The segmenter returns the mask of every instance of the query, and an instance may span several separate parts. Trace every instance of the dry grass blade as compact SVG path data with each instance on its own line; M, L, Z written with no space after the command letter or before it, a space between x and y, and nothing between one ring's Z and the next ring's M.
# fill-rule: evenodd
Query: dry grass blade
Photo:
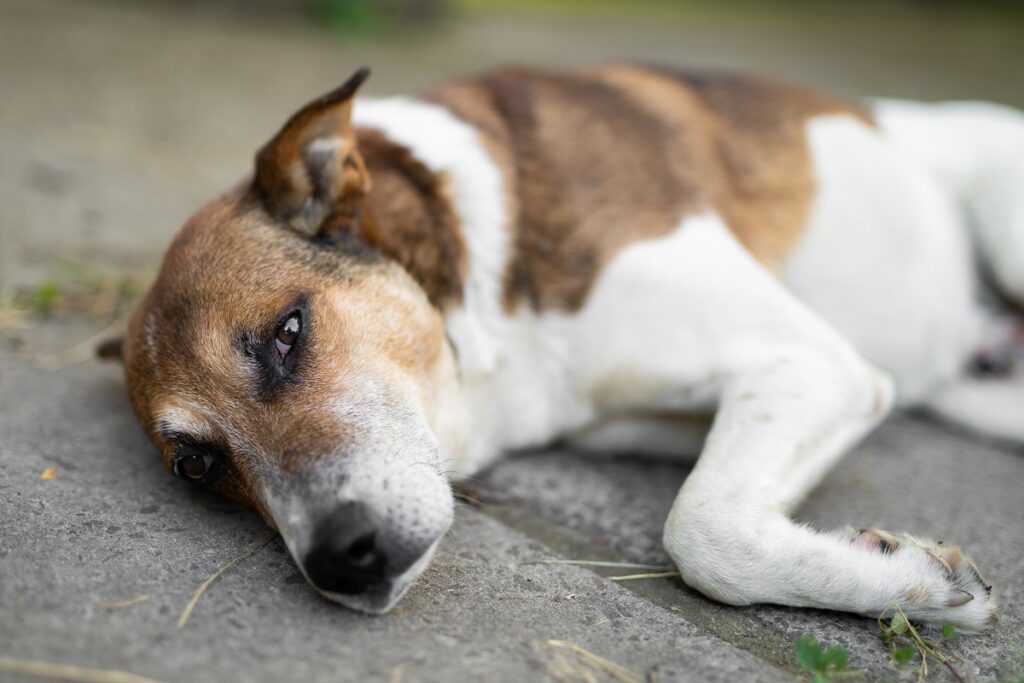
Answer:
M662 571L664 572L644 573L607 577L609 580L618 581L622 581L646 579L669 578L679 577L680 575L678 571Z
M203 582L195 592L193 596L183 611L177 623L177 627L181 629L184 626L198 601L213 582L233 566L257 553L272 542L277 536L276 532L268 537L265 541L229 561Z
M602 567L610 568L629 569L653 571L660 571L662 572L672 570L672 567L660 565L654 565L620 562L581 560L574 560L556 559L554 560L544 560L528 561L519 563L523 565L538 564L563 564L579 566Z
M142 595L126 601L114 602L98 601L97 606L106 609L125 609L145 602L149 600L150 596L146 595Z
M49 354L40 354L32 357L32 362L38 367L45 370L54 371L73 366L85 361L93 357L97 344L118 332L125 326L128 316L123 316L95 334L73 346L58 352Z
M569 641L557 640L549 640L544 644L550 649L563 652L570 652L576 656L578 660L606 673L622 683L643 683L643 679L627 669L605 658L595 654ZM574 672L582 680L595 680L593 673L585 669L580 668ZM565 673L560 666L559 672ZM565 662L558 662L564 667Z
M28 316L27 312L18 309L8 308L2 303L0 303L0 331L10 331L27 329L28 325L27 320Z
M918 670L917 683L924 683L928 676L928 659L929 655L947 668L953 678L959 683L973 683L974 679L969 664L964 658L944 650L941 644L926 640L911 622L902 608L897 604L893 604L891 608L895 615L900 615L906 626L906 632L902 635L911 641L913 648L917 651L921 661ZM879 624L884 633L886 629L884 623L885 613L879 617ZM955 659L964 671L959 671L950 661Z
M154 679L118 670L97 669L66 664L58 664L45 661L0 657L0 672L6 672L20 675L87 683L162 683Z

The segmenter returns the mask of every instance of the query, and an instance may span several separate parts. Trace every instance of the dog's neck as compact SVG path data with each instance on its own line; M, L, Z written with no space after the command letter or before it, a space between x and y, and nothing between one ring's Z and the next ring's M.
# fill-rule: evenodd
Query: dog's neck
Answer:
M516 320L503 307L503 279L511 251L506 186L502 172L485 149L477 131L441 106L406 97L381 100L358 100L352 116L373 183L367 202L367 239L406 268L444 315L447 334L455 350L458 380L443 410L451 413L460 433L437 434L456 471L474 471L493 458L501 445L499 416L494 414L492 403L481 399L493 393L508 339L520 336L515 333Z

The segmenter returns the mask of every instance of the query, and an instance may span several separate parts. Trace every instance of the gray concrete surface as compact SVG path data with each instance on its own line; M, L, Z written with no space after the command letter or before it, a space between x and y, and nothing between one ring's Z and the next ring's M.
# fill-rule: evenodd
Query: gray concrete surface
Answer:
M75 347L110 322L78 313L17 325L8 304L49 278L73 279L82 266L105 277L152 272L167 241L190 211L244 174L256 148L300 102L338 82L359 63L375 66L370 93L398 92L503 60L565 65L620 57L756 67L854 96L984 97L1024 106L1024 84L1015 74L1024 57L1020 26L997 21L954 22L940 15L922 26L913 14L732 17L711 12L665 20L625 21L472 17L425 35L396 34L376 41L335 38L288 19L225 15L158 4L0 1L0 367L0 655L125 670L167 681L534 681L613 680L545 644L550 640L571 641L652 681L768 681L797 679L791 643L803 633L846 646L864 681L914 680L913 670L891 664L872 621L839 614L772 607L733 609L714 604L672 580L610 582L607 571L532 562L548 558L665 562L658 541L661 523L689 464L555 452L516 456L483 477L483 485L513 498L460 512L437 560L396 612L378 619L355 615L314 596L277 540L215 582L181 631L174 624L195 588L222 564L267 536L254 514L185 487L163 471L130 412L119 369L88 360L52 371L38 367L43 354ZM981 682L1024 678L1024 454L972 439L915 418L901 417L887 423L831 475L800 511L800 518L821 527L873 525L934 535L964 545L996 586L1003 622L992 632L952 642ZM149 599L127 608L103 606L142 596ZM38 478L46 467L58 468L52 481ZM952 680L934 666L930 680ZM0 681L32 680L0 672Z

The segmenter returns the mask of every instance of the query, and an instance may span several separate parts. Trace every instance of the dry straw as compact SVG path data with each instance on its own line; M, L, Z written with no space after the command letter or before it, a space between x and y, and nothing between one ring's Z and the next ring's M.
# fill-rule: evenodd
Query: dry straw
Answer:
M264 541L226 563L212 575L203 582L195 592L183 611L177 623L177 628L182 628L187 621L199 600L209 587L218 578L233 566L257 553L272 542L277 536L276 531Z
M58 664L45 661L0 657L0 672L6 672L20 675L85 683L162 683L154 679L118 670L98 669L67 664Z

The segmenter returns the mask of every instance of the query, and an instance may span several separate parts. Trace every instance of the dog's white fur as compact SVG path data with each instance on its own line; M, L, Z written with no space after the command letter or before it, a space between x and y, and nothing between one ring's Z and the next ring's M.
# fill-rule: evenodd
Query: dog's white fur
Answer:
M960 375L981 341L985 313L977 303L978 280L972 250L977 243L1005 289L1024 300L1024 116L983 104L937 106L879 101L875 106L880 129L843 114L811 119L806 127L819 187L806 237L779 280L745 251L716 213L686 216L671 235L630 245L604 270L580 312L505 312L500 299L509 238L502 176L472 128L437 105L398 98L355 103L354 124L378 129L447 179L470 257L464 305L447 316L448 332L457 351L461 389L448 406L438 446L457 476L469 476L508 450L540 445L620 415L718 410L699 461L680 492L665 527L664 544L687 584L731 605L767 602L878 614L899 603L913 619L947 620L970 629L990 623L995 605L976 574L944 571L925 542L908 537L888 555L855 543L853 532L821 533L793 523L786 515L856 441L882 419L894 404L925 404L976 427L1024 442L1022 403L1004 404L990 386L977 387ZM648 435L660 446L677 432L633 422L616 439L587 441L641 450ZM984 415L974 415L965 406L978 399L971 391L992 398ZM966 207L979 221L974 241L962 212ZM975 598L961 605L964 590Z

